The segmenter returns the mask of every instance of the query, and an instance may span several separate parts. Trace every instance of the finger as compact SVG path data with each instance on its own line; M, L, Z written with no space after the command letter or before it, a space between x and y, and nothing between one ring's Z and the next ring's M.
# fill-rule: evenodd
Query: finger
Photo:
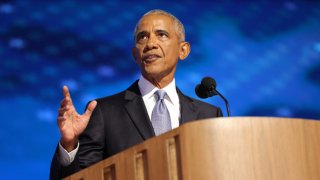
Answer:
M60 108L58 111L58 117L60 117L64 116L65 111L62 111Z
M57 118L58 122L59 122L67 120L67 118L62 116L60 116Z
M58 117L57 120L58 127L61 128L61 125L65 124L63 123L66 122L67 119L64 117Z
M72 105L72 101L69 89L68 88L65 84L63 87L63 94L65 98L65 99L70 100L70 101Z
M59 116L63 116L66 111L70 110L70 107L68 106L64 106L66 107L62 107L58 109Z
M92 113L94 110L97 104L97 101L91 101L88 106L84 114L85 117L86 115L89 119L90 117L92 114Z
M62 127L67 120L67 118L60 116L57 118L57 122L59 129Z
M68 102L65 97L64 99L62 99L60 104L60 108L65 107L68 103Z
M63 93L64 97L70 97L70 93L68 88L65 84L63 87Z
M69 105L72 106L73 106L71 99L68 97L66 98L65 98L61 101L60 106L60 108L64 108L64 107Z

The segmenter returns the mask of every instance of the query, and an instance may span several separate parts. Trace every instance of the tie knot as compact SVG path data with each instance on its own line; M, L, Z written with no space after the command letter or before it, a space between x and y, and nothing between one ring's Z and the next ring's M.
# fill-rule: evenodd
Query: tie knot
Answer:
M163 100L166 94L166 91L162 90L157 90L155 93L157 97L157 100Z

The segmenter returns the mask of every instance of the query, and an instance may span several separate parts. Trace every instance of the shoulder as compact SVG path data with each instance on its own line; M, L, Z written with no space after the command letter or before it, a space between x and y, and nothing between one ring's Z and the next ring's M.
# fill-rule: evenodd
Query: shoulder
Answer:
M211 104L205 102L188 96L183 94L178 88L177 90L180 100L180 104L185 107L188 106L193 108L199 115L199 117L203 118L214 117L218 117L222 116L222 112L220 108ZM190 105L185 105L188 104Z
M98 105L107 104L115 104L122 103L124 99L125 95L125 91L123 91L112 95L103 97L96 99L96 100L98 103Z
M195 106L196 106L201 110L216 110L221 108L218 107L203 101L187 96L186 97L188 98L192 101Z
M95 100L98 102L98 105L122 105L129 101L133 100L133 99L141 97L141 94L138 85L138 81L135 81L134 83L125 90L115 94L108 96L102 97Z
M202 118L217 117L222 117L223 115L221 109L218 107L202 101L195 99L192 98L195 105L196 107L197 105L198 109L199 112L202 117Z
M180 103L191 103L196 106L203 108L214 109L218 109L218 107L205 102L191 97L184 94L184 92L183 94L179 88L177 88L177 92L180 100Z

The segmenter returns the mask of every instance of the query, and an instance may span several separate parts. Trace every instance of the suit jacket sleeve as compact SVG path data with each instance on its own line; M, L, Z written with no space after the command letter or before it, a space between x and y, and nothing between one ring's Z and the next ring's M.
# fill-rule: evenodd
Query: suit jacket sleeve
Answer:
M91 117L88 125L84 132L79 136L79 142L80 144L79 149L73 162L68 166L61 166L59 158L59 147L57 147L54 156L52 160L50 172L50 179L54 180L63 178L68 176L99 161L103 160L103 150L105 141L104 130L104 124L102 114L99 106L97 105Z

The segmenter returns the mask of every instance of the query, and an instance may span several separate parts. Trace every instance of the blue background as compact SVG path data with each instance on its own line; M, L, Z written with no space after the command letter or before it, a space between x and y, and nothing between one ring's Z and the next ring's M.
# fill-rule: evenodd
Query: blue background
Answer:
M131 56L131 48L133 44L133 29L139 18L147 11L156 8L164 9L174 14L184 23L186 30L186 38L192 45L191 55L184 61L179 62L176 80L178 85L187 95L195 97L194 88L204 76L211 76L216 79L219 91L229 99L232 116L272 116L320 119L320 4L314 1L274 1L264 0L252 2L240 0L236 3L231 1L203 2L193 0L168 2L151 0L145 2L113 1L56 0L52 1L20 0L22 1L0 1L0 154L0 179L12 178L19 179L47 179L51 159L59 139L59 134L56 122L57 112L62 96L62 85L68 85L77 109L82 112L87 102L92 99L113 94L123 90L139 77L139 71ZM222 100L216 97L205 101L221 107L226 115Z

